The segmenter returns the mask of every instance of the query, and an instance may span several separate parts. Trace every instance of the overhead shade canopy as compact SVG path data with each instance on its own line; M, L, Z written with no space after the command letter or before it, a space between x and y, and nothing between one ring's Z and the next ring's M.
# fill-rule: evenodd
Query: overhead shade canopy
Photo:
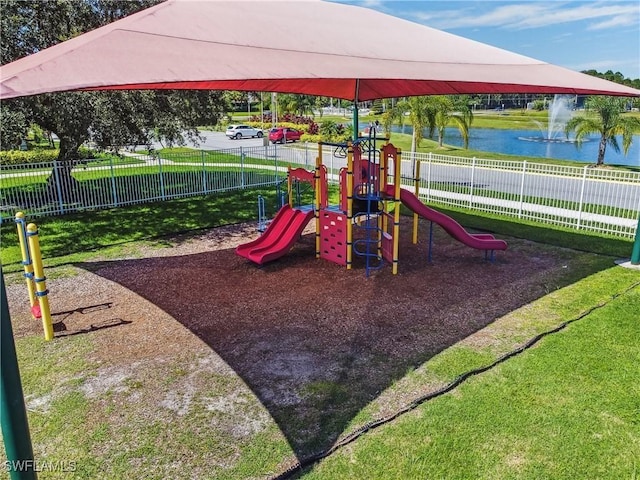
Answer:
M540 61L361 7L312 0L282 1L170 0L153 7L6 65L0 68L0 98L4 99L50 92L95 89L202 89L264 91L312 94L359 101L392 97L439 94L489 93L553 93L640 96L638 90Z

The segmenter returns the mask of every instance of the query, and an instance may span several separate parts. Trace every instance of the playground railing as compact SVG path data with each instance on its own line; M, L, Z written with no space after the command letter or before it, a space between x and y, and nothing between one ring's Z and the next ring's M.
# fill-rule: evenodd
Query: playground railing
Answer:
M105 160L92 160L71 164L52 162L38 164L2 166L0 170L0 222L11 221L19 210L31 217L57 215L90 209L112 208L124 205L166 200L226 191L274 185L286 178L288 166L313 169L318 151L317 144L287 144L212 150L194 150L186 153L166 154L151 154L123 153L122 157ZM640 173L631 171L596 169L588 167L458 157L436 154L414 154L403 152L401 184L406 188L414 189L414 165L418 160L422 163L418 194L426 202L500 214L627 238L634 238L640 210ZM346 165L346 159L334 148L325 145L322 152L329 183L338 184L340 169Z

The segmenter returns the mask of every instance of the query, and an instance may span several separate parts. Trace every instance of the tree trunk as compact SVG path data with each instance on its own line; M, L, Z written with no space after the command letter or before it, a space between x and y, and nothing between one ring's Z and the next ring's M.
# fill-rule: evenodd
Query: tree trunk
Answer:
M604 164L604 160L607 142L607 139L603 136L602 136L599 143L598 149L597 166L600 166Z
M46 190L50 201L60 202L64 204L77 203L79 200L79 185L76 179L72 175L72 170L77 162L79 145L75 142L71 142L66 139L60 138L60 152L51 174L47 180Z

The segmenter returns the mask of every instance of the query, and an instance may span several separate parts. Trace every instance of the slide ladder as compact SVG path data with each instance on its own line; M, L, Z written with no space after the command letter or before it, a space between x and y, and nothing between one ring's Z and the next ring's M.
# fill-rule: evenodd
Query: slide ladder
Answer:
M356 233L360 231L362 235L354 235L352 248L354 254L365 259L366 276L369 276L370 271L380 269L385 265L382 249L382 242L383 232L380 226L380 206L383 199L380 193L379 182L379 169L378 157L375 145L375 136L371 139L371 132L367 143L359 142L361 149L355 159L355 176L361 181L354 186L353 193L354 205L353 220ZM362 147L367 148L365 157Z

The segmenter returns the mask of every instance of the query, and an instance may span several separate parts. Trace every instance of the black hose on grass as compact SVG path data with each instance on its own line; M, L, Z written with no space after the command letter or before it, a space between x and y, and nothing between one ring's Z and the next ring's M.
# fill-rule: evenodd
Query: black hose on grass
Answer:
M595 311L604 307L617 298L640 286L640 282L636 282L621 292L612 295L610 299L593 306L571 319L561 323L556 327L536 335L524 344L500 357L492 363L486 366L471 370L461 375L445 386L418 398L406 406L392 414L367 423L339 440L332 446L324 451L301 460L295 465L278 475L271 480L288 480L295 474L300 472L332 454L341 448L351 443L369 431L379 427L394 420L402 415L411 411L426 402L451 391L471 377L488 371L509 359L522 353L532 347L545 337L561 331L571 324L586 317Z

